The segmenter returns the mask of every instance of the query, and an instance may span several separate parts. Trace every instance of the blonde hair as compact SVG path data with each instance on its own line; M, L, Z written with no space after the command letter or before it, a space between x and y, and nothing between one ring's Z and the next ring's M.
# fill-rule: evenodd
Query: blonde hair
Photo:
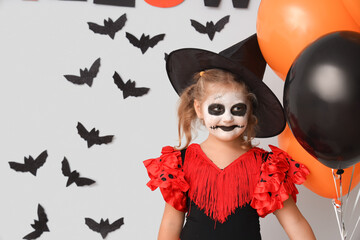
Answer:
M195 99L201 103L205 100L207 90L206 87L210 84L220 84L243 92L244 93L249 104L249 115L247 127L241 137L242 139L241 147L248 149L253 146L251 142L254 137L258 122L257 118L253 113L257 103L255 94L251 93L245 83L235 75L227 71L219 69L208 69L194 74L193 80L193 84L186 88L182 93L179 100L178 111L178 132L179 142L178 149L184 149L189 145L193 138L192 133L195 129L199 120L194 107L194 101ZM185 135L186 140L185 144L182 148L182 139Z

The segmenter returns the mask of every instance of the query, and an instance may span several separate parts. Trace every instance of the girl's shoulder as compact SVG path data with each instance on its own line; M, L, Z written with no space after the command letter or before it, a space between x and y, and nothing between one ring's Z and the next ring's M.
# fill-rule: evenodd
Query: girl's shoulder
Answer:
M143 163L146 168L150 180L146 185L152 190L156 190L154 189L160 188L162 194L165 201L171 205L176 209L180 211L187 212L186 197L185 193L189 190L189 186L184 177L184 173L182 169L182 165L181 152L170 146L166 146L161 149L161 154L159 157L150 159L143 161Z
M305 182L307 176L310 172L306 166L293 160L288 153L274 146L269 145L271 152L264 151L263 156L263 163L261 167L260 179L254 191L253 199L251 205L253 208L257 209L259 216L264 217L268 214L274 212L274 211L283 207L283 202L291 196L296 203L296 196L298 192L294 184L301 184Z
M268 151L262 148L258 147L255 146L249 149L248 152L253 152L256 157L258 157L262 158L264 162L268 161L268 159L275 159L280 160L275 162L279 162L281 160L285 160L290 161L292 160L291 156L285 151L275 146L271 145L269 145L270 151Z

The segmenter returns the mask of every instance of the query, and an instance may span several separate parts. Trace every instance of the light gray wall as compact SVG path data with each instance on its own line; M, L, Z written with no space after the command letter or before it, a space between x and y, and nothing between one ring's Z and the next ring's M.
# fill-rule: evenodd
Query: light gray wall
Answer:
M42 204L48 216L50 232L42 235L40 239L60 240L101 239L100 235L90 230L84 223L84 217L90 217L94 219L108 218L111 222L123 216L125 224L121 229L108 235L107 239L156 239L164 203L159 191L151 192L145 185L148 180L142 161L159 155L162 145L177 145L176 95L168 81L164 66L164 54L181 47L196 47L218 52L256 32L256 15L260 0L251 0L248 9L234 9L230 1L223 0L219 8L206 8L202 1L186 0L177 7L166 9L153 7L141 0L136 0L136 8L95 5L91 2L75 2L51 0L28 1L12 0L0 0L0 111L1 142L0 183L0 240L11 240L20 239L32 230L30 225L37 216L37 203ZM338 229L330 199L321 198L303 187L299 187L300 193L297 205L310 223L319 239L339 239ZM125 26L113 40L106 36L95 34L88 29L87 21L100 23L109 17L115 19L126 12L128 20ZM91 88L87 86L76 86L65 80L63 74L79 74L79 68L89 67L98 57L102 57L100 71ZM9 161L22 162L25 156L36 156L46 149L49 155L47 161L35 177L28 173L15 172L9 168ZM78 136L76 126L79 120L90 130L93 126L99 129L101 135L114 134L115 138L112 144L87 148L85 141ZM114 84L112 78L114 71L118 72L124 80L133 79L140 86L152 88L145 97L123 99L121 93ZM79 171L83 176L93 178L98 183L90 187L65 186L66 179L61 172L61 162L65 155L69 161L71 168ZM220 33L216 33L213 41L195 31L190 24L190 18L201 22L216 21L226 15L231 15L230 21ZM143 33L153 35L165 33L165 40L143 54L129 43L125 36L126 31L138 37ZM270 215L261 221L263 240L288 239L274 216ZM268 68L265 75L265 80L278 96L282 100L283 81ZM267 149L267 144L277 145L276 138L261 140L260 146ZM204 133L200 133L197 142L204 138Z

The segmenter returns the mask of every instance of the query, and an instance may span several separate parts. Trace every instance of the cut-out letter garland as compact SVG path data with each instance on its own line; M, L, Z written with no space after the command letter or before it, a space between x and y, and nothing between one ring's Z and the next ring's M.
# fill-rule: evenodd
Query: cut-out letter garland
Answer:
M92 219L90 218L85 218L85 224L92 230L101 234L102 238L105 239L108 234L109 233L114 231L120 228L124 223L124 218L121 218L110 224L108 219L107 219L104 221L101 217L100 223L98 223Z
M89 148L95 144L99 145L103 144L107 144L111 142L112 142L114 135L101 136L100 138L99 134L99 130L96 130L94 127L90 132L79 122L78 121L77 127L78 133L82 139L83 138L87 143L88 147Z
M69 163L65 156L62 162L62 172L64 176L68 177L67 184L66 182L66 187L70 186L73 182L74 183L78 186L86 186L94 184L96 182L93 180L88 178L80 177L80 174L76 170L72 171L70 169Z
M114 82L117 86L123 93L123 98L125 99L130 96L137 97L142 96L148 93L150 89L145 87L140 87L138 88L134 85L136 85L135 81L131 81L130 78L125 84L124 82L118 73L117 74L116 70L113 76Z
M65 78L69 81L75 84L80 85L86 84L90 87L91 87L94 79L97 75L99 71L101 58L98 58L92 65L89 70L86 67L84 70L80 69L80 76L70 75L64 75Z
M150 38L149 35L142 34L139 41L139 39L138 39L133 35L127 32L126 33L126 37L132 45L133 45L141 50L142 54L143 54L147 51L149 47L153 48L156 45L165 38L165 34L160 34Z
M135 7L135 0L94 0L94 4L99 4L116 6L131 7ZM143 0L147 3L151 5L156 7L167 8L176 6L182 3L185 0ZM249 2L249 0L232 0L233 6L235 8L248 8ZM204 0L204 5L208 7L218 7L221 1L222 0ZM60 0L63 1L88 1L86 0ZM31 0L34 1L38 1L36 0Z
M27 157L29 158L24 157L24 163L10 162L9 161L10 168L16 171L21 172L29 172L33 175L36 176L37 172L38 169L44 165L48 156L47 151L45 150L34 160L32 156Z
M116 6L131 7L135 7L135 0L94 0L94 3L97 4L109 5ZM145 0L145 2L151 5L156 7L167 8L176 6L183 2L185 0ZM61 0L64 1L88 1L86 0Z
M94 0L94 3L97 4L109 5L116 6L131 7L135 7L135 0Z
M185 0L145 0L145 2L153 6L163 8L168 8L176 6L182 3Z
M207 34L211 41L213 39L216 32L220 32L229 21L230 15L228 15L222 18L214 24L212 21L207 21L205 26L195 20L189 20L191 21L191 25L195 28L196 31L203 34Z
M249 0L232 0L233 6L235 8L247 8L249 3ZM204 0L204 2L205 6L210 7L218 7L221 1L222 0Z
M232 0L233 4L233 7L236 8L248 8L249 0Z
M91 30L95 33L106 35L107 35L112 39L114 39L116 33L121 30L124 26L127 20L126 14L121 15L116 21L114 21L110 18L104 20L104 25L99 25L95 23L89 22L88 21L89 29Z
M204 5L208 7L218 7L220 3L221 0L204 0Z
M47 225L48 219L44 209L39 203L38 206L38 211L37 209L38 220L34 220L34 224L31 224L31 227L35 230L22 238L24 239L30 240L32 239L36 239L41 236L44 232L48 232L50 231Z

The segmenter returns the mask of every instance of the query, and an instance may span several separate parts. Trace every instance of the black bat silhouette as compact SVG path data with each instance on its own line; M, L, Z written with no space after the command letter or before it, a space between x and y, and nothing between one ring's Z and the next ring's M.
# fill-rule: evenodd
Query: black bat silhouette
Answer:
M191 24L195 29L197 31L200 33L205 34L207 34L211 41L213 39L216 32L220 32L229 21L230 15L227 15L221 19L215 24L211 21L206 23L206 26L205 26L200 23L196 21L191 19Z
M90 218L85 218L85 224L92 230L101 234L102 238L105 239L108 234L109 233L118 229L124 224L124 218L121 218L110 224L108 219L107 219L104 221L101 217L100 223L98 223L92 219Z
M89 29L91 30L95 33L106 35L108 35L110 38L114 39L116 33L121 30L124 26L127 20L126 13L125 13L116 20L115 22L110 18L104 20L104 25L102 26L95 23L89 22L88 21Z
M126 37L132 45L133 45L141 50L142 54L144 54L150 46L152 49L158 42L164 39L165 35L166 34L160 34L150 38L149 35L142 34L139 41L134 35L133 35L127 32L126 33Z
M68 177L68 180L66 186L67 187L73 183L74 183L78 186L82 186L91 185L96 182L93 180L88 178L80 177L80 174L76 170L72 171L70 169L69 163L65 156L62 162L62 172L64 176Z
M90 132L79 122L78 121L77 127L78 133L82 139L83 138L86 142L87 141L88 148L89 148L95 144L99 145L104 144L106 144L112 142L114 135L101 136L100 138L99 134L99 130L96 130L94 127Z
M31 225L34 230L34 231L30 233L23 237L23 239L28 239L26 240L35 239L41 236L43 232L48 232L50 231L47 225L48 219L44 209L39 203L37 212L38 216L38 220L34 220L34 224L31 224Z
M134 86L136 85L135 81L131 81L130 78L125 84L124 82L118 73L117 74L116 70L113 76L114 82L121 91L122 89L123 94L123 98L125 99L129 96L137 97L142 96L148 93L150 89L145 87L142 87L138 88Z
M92 86L93 80L97 75L99 71L101 58L98 58L92 65L89 70L86 67L84 70L80 69L80 76L70 75L64 75L65 78L69 81L75 84L81 85L86 84L90 87Z
M15 162L9 162L10 168L20 172L29 172L35 176L36 176L37 172L38 169L44 165L48 156L47 151L45 150L34 160L32 156L29 156L29 158L24 157L24 164Z

